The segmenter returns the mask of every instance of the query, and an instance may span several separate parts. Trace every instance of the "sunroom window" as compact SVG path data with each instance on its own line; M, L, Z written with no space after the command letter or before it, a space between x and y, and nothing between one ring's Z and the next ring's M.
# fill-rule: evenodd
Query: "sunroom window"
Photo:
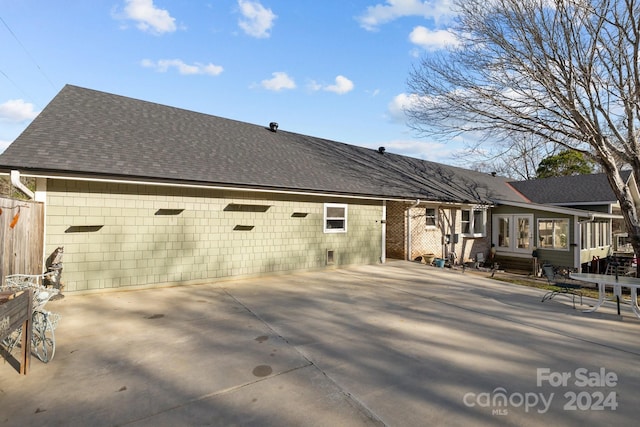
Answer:
M505 252L513 252L530 253L533 245L533 215L525 214L504 215L500 214L493 216L493 236L492 240L498 250Z
M503 248L508 249L511 245L510 221L511 217L497 217L498 224L497 229L498 233L497 238L497 248Z
M594 221L581 224L581 249L600 248L611 245L611 231L610 222L605 220Z
M540 219L538 222L538 239L539 247L546 249L567 250L569 247L569 219Z

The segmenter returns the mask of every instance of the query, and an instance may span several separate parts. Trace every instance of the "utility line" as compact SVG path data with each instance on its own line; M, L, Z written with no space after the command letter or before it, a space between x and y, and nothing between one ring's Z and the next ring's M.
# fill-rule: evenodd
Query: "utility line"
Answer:
M22 93L24 97L32 101L33 103L33 97L31 96L18 85L2 70L0 68L0 74L1 74L14 86Z
M27 55L32 61L41 73L49 83L55 91L55 86L44 71L33 57L19 39L2 17L0 15L0 20L24 51ZM8 77L3 71L4 76L8 78Z

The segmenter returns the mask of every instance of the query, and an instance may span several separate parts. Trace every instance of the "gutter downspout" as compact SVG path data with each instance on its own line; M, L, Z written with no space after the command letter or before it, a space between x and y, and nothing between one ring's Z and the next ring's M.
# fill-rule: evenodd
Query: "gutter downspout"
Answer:
M411 209L419 205L421 200L417 199L416 198L416 202L410 206L407 210L407 249L406 260L411 261L411 251L412 247L411 230Z
M10 179L13 186L18 189L28 197L32 200L35 199L35 194L20 181L20 172L17 170L10 170Z
M382 203L382 207L381 230L381 253L380 260L381 264L385 264L386 260L386 212L387 212L386 208L387 206L385 199Z

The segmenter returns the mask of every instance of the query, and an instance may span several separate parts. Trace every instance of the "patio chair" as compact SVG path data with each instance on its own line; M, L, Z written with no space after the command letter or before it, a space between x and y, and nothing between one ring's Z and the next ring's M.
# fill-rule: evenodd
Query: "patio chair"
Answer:
M625 276L635 276L636 272L636 268L633 264L633 258L623 258L608 258L606 270L604 274L608 275Z
M543 264L542 270L549 284L557 288L546 293L542 298L542 302L553 299L557 295L561 294L572 298L573 307L575 310L575 297L580 296L580 305L582 305L582 292L579 290L583 287L577 283L570 283L556 280L556 274L552 265L548 264Z

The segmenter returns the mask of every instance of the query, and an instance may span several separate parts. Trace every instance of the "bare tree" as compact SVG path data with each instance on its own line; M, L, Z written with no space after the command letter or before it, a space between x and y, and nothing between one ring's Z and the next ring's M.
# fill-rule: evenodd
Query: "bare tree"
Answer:
M619 202L636 254L640 254L640 217L629 188L620 173L622 167L631 168L636 182L640 179L640 147L638 129L640 110L640 0L455 0L460 15L455 29L461 43L439 54L423 58L410 74L408 83L415 103L407 109L410 125L419 131L448 136L467 132L482 133L488 138L515 139L530 135L565 148L581 152L595 161L606 175Z
M558 151L556 145L548 143L532 136L519 135L507 141L503 140L495 141L491 144L487 144L482 140L467 145L466 150L453 157L463 166L471 169L488 173L496 172L497 174L517 180L526 180L536 178L536 170L543 159L553 155Z

